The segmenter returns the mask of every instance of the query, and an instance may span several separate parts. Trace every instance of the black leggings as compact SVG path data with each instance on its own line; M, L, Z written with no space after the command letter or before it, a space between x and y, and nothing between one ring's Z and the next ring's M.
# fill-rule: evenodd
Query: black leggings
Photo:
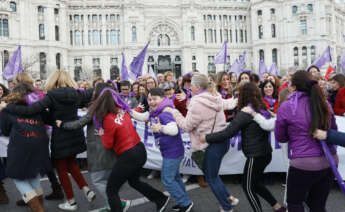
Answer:
M257 194L267 201L273 207L277 202L271 193L264 185L262 182L263 178L263 173L265 169L271 161L273 155L269 154L261 157L251 157L247 158L244 170L242 185L248 200L252 208L256 212L262 212L262 207Z
M108 199L109 204L112 212L122 212L123 210L120 198L118 193L122 185L127 181L131 187L138 191L146 197L151 201L156 203L165 199L165 195L161 192L155 189L149 185L141 181L140 180L140 172L147 159L146 151L144 146L140 141L140 143L128 150L121 154L118 158L112 170L107 183L106 191Z

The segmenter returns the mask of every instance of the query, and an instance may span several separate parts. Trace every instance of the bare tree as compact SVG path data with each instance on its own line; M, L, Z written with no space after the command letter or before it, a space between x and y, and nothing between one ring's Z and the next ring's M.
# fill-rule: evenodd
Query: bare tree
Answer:
M39 78L39 72L34 70L34 69L31 68L34 66L38 61L39 63L39 60L38 56L34 56L33 54L33 56L26 58L25 59L24 61L23 59L22 66L22 71L26 73L29 73L34 79Z

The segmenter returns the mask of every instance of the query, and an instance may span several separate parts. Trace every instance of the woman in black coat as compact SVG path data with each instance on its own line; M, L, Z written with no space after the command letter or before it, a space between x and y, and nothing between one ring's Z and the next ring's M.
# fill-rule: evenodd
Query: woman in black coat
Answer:
M4 136L10 136L7 152L7 162L6 173L8 177L12 178L16 186L23 197L24 202L34 211L44 212L42 201L43 202L42 196L43 192L40 182L40 178L39 174L44 174L49 170L51 170L51 164L49 158L49 139L46 132L45 123L47 123L47 112L33 114L31 115L16 115L10 114L5 108L1 115L1 130ZM6 101L18 105L26 105L26 96L34 91L31 86L24 83L20 83L14 88L12 92L5 100Z
M29 106L16 105L12 104L7 105L6 110L11 113L19 115L30 115L48 110L52 120L73 121L78 119L77 113L77 109L86 105L90 100L92 96L93 90L79 91L76 89L77 85L67 72L63 71L56 71L50 75L46 83L47 95L41 100ZM95 193L89 190L88 186L84 178L75 162L76 155L85 151L86 147L84 134L82 129L66 130L53 126L51 141L51 154L57 170L60 182L67 197L67 202L58 205L58 207L63 210L77 210L77 205L75 201L71 183L67 173L70 173L78 185L83 191L88 200L91 201L95 198Z

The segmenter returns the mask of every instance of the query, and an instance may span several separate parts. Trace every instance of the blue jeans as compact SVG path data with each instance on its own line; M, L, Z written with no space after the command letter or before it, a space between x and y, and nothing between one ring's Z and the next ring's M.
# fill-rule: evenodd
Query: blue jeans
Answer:
M26 179L25 180L13 179L13 181L17 188L21 194L23 196L28 193L35 190L41 189L40 181L40 177L38 174L36 178Z
M229 145L230 145L229 141L225 141L221 143L210 144L207 149L206 149L203 169L206 181L209 185L210 186L212 191L216 197L220 204L222 208L226 211L231 210L232 208L231 204L229 199L230 195L218 174L219 172L221 163L224 156L226 154L229 149Z
M185 189L185 186L181 178L179 170L180 168L180 164L184 156L183 155L178 158L175 159L163 158L163 161L161 173L161 178L162 182L166 189L173 198L174 198L178 205L185 207L192 203Z

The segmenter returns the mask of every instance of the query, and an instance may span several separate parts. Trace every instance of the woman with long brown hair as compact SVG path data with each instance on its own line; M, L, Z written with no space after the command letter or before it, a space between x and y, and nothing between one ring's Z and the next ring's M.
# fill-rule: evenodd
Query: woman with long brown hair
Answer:
M96 129L103 129L104 134L100 137L105 148L114 150L114 151L118 158L113 167L107 182L106 192L109 204L112 212L120 212L124 210L119 197L119 190L124 183L128 181L129 185L148 198L148 199L156 204L158 212L163 212L168 203L170 198L166 196L161 192L153 188L140 180L140 173L147 159L147 154L144 146L133 125L130 115L131 109L117 94L114 90L108 88L104 88L94 103L90 107L90 113L93 118Z
M241 111L241 109L248 105L251 107L253 112L261 113L266 119L270 118L270 114L267 110L262 98L259 88L253 83L247 83L240 87L240 91L237 109L239 111L229 126L222 131L202 136L201 137L201 141L213 144L227 140L236 135L241 131L242 143L242 150L247 159L245 164L243 177L242 186L254 212L262 212L261 204L257 195L259 195L267 201L275 211L284 212L287 210L281 206L273 196L269 190L265 187L262 181L264 171L272 159L272 149L271 145L268 141L268 137L269 133L261 128L258 123L255 122L250 114Z
M317 129L327 130L332 129L337 129L333 112L327 101L325 96L317 81L312 80L312 74L305 71L298 71L293 76L291 82L291 87L294 91L290 96L288 100L283 103L278 110L275 128L275 137L280 142L288 142L290 163L287 186L287 195L288 211L297 212L304 212L304 203L306 203L312 212L322 212L326 211L325 206L332 184L334 177L328 161L323 153L321 145L313 137L313 132ZM329 146L335 160L338 162L338 158L334 146Z
M223 99L228 99L232 97L232 92L230 86L230 75L226 72L219 72L217 75L216 82L217 90L221 95ZM231 115L229 110L228 110L224 111L224 112L226 119L226 121L229 121L230 115Z

